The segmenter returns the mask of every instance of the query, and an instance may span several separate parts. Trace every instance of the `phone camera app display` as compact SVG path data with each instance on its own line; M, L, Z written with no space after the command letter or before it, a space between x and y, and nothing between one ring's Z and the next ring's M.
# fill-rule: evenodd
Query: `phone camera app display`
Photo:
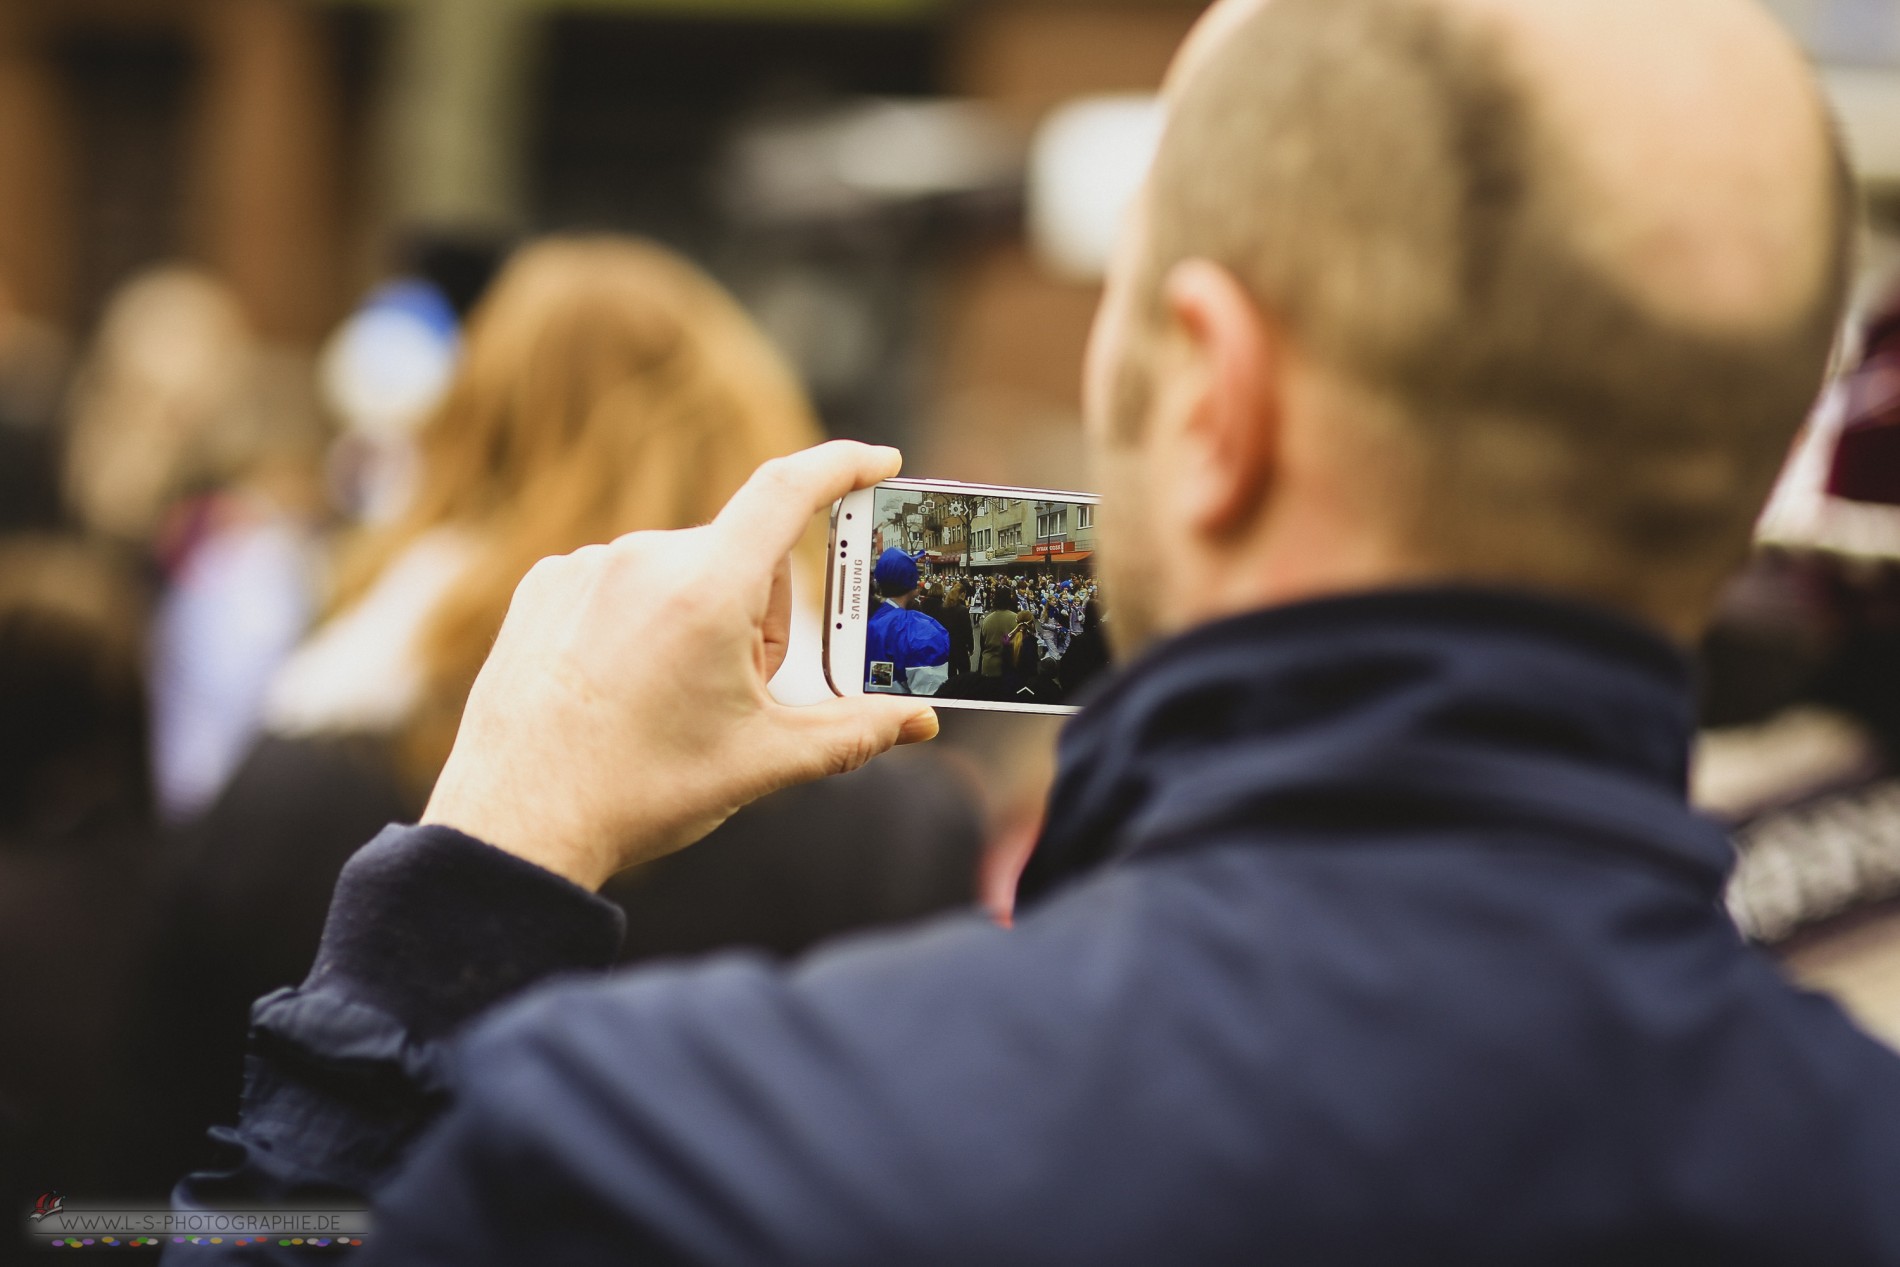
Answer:
M960 700L1065 705L1107 666L1108 654L1093 568L1095 543L1094 506L1084 502L987 497L965 493L881 487L875 492L871 550L873 609L866 626L865 690Z

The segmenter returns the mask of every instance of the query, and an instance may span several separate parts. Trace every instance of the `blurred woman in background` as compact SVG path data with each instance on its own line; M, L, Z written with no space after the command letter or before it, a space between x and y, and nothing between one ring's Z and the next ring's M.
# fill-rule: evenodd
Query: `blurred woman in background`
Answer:
M184 821L203 809L233 771L257 732L265 690L315 615L323 433L304 358L262 345L228 285L188 265L166 265L143 272L115 291L74 385L65 465L64 494L75 518L96 538L121 545L161 581L149 646L155 782L160 810L172 821Z
M147 270L114 290L74 386L65 469L65 497L80 522L97 537L138 547L159 539L171 508L189 495L232 474L247 443L242 412L245 380L256 349L255 336L235 296L218 278L190 266L170 265Z
M709 520L760 463L819 441L821 428L792 375L732 299L683 259L649 243L601 237L546 240L520 250L471 317L463 359L444 399L419 435L420 478L408 513L347 553L332 615L286 665L270 694L265 735L202 824L189 865L178 972L206 1015L205 1042L172 1077L199 1088L191 1112L203 1120L229 1117L248 1005L263 991L302 979L314 951L335 877L345 859L387 822L415 818L450 747L467 693L501 624L516 584L537 559L638 530L678 528ZM980 838L978 815L961 785L928 760L881 763L846 780L781 794L734 818L706 845L617 879L607 893L630 909L628 957L748 944L790 954L831 933L970 901ZM796 557L803 608L775 693L791 704L827 695L815 651L823 540L815 530Z
M267 715L271 734L282 737L380 737L402 789L418 805L448 751L466 694L499 627L516 584L536 560L636 530L686 526L709 519L761 461L817 442L820 431L792 376L730 299L683 260L650 245L612 239L572 239L530 245L508 266L473 321L463 367L418 438L420 479L408 513L346 553L332 616L292 660L274 688ZM815 573L822 544L813 538L803 556L808 576Z

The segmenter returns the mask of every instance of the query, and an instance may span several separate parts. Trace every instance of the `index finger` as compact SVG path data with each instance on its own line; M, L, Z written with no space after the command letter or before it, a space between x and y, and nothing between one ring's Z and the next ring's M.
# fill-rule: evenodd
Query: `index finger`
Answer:
M901 466L901 454L893 448L840 440L829 442L763 463L733 496L712 523L713 530L761 575L768 578L803 535L813 516L847 494L896 475Z

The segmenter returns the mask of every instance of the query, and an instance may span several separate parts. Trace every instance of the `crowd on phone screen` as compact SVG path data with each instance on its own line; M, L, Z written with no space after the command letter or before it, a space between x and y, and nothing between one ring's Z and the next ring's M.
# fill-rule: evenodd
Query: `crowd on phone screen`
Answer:
M900 589L912 578L893 560L880 560L878 595L883 604L867 641L867 689L986 701L1049 704L1070 702L1107 664L1106 616L1092 575L944 568L916 577L912 589ZM906 668L906 648L895 647L882 633L880 616L899 605L943 630L940 649L923 654L924 672L915 667L886 676L880 665ZM889 579L894 565L899 579Z

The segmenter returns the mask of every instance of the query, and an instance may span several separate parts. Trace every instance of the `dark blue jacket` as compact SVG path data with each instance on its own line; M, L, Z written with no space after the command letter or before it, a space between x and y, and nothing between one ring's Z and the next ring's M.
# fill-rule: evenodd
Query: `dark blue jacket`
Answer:
M212 1205L337 1187L375 1192L380 1222L366 1261L395 1263L1194 1264L1900 1264L1900 1061L1740 939L1720 903L1730 846L1683 805L1692 695L1684 660L1664 643L1607 615L1525 597L1449 589L1352 597L1257 613L1188 633L1127 671L1068 729L1034 881L1045 893L1009 932L972 917L840 944L787 969L741 956L538 988L446 1042L463 1018L543 972L607 959L613 916L591 897L453 832L391 830L350 864L311 980L260 1003L255 1066L233 1171L186 1182L180 1200Z

